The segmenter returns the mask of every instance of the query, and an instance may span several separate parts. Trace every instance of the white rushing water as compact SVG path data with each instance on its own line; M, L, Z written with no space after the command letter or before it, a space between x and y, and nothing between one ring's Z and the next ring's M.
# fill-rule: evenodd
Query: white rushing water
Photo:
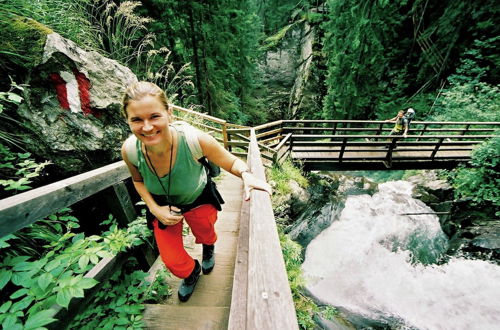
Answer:
M395 328L442 329L500 329L500 267L485 261L453 258L441 265L411 261L415 258L430 261L445 250L446 240L440 228L438 218L434 215L403 216L402 213L433 212L423 202L411 198L412 183L401 181L379 184L379 192L371 196L367 195L349 196L339 220L334 222L308 245L303 268L310 292L323 301L370 319L383 320L394 320Z

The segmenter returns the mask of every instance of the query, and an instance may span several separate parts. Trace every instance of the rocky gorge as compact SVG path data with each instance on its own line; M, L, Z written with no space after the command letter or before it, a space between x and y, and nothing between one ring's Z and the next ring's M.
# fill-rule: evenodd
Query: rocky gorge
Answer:
M406 180L413 184L412 197L421 201L431 208L439 218L440 226L449 239L447 254L451 256L461 256L469 258L485 260L500 264L500 220L494 217L495 211L493 207L479 208L469 199L454 199L453 187L444 179L439 178L437 171L429 170L410 176ZM296 183L292 183L294 188L289 196L290 203L287 216L291 219L286 228L286 232L305 249L311 241L338 218L345 205L346 196L365 194L373 195L378 189L378 184L365 177L348 176L343 174L317 173L311 176L311 186L307 191L299 187Z

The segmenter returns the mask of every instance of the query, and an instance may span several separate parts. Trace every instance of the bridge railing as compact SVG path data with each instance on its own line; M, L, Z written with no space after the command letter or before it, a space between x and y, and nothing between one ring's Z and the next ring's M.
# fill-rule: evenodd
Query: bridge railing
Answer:
M266 192L253 190L249 201L243 201L240 222L240 228L234 275L232 297L228 329L298 329L298 325L295 310L279 240L270 197ZM250 129L250 142L247 159L248 166L255 176L266 181L265 173L256 136L255 129Z
M404 159L410 152L429 150L429 159L440 159L439 152L444 151L457 151L472 150L473 146L493 136L500 128L500 122L435 122L413 121L410 126L408 138L402 140L400 136L388 136L394 125L394 122L366 120L281 120L254 127L257 139L265 160L271 160L279 163L289 155L293 148L294 152L306 152L304 147L308 147L307 152L319 154L326 151L332 151L332 147L338 147L339 154L335 156L341 163L344 158L356 153L373 151L373 149L365 149L361 147L378 146L382 148L387 144L389 149L378 155L371 155L371 160L385 160L391 163L393 156L393 152L396 146L406 146L404 150L398 150L398 155L395 159ZM236 136L233 140L238 139L238 145L244 148L248 141L249 128L241 128L237 129L229 129L227 134ZM366 156L359 156L359 159L366 159Z
M10 197L0 200L0 237L13 233L64 208L68 207L98 193L103 207L107 206L118 221L123 226L136 219L137 215L125 182L130 176L125 162L121 161L75 176ZM144 261L151 265L155 258L153 251L143 248L139 256L136 251L122 252L110 258L104 258L84 275L88 278L92 278L102 283L108 280L117 268L121 266L128 256L132 253L140 257L144 257ZM99 286L86 290L85 298L73 298L69 305L69 309L64 309L58 305L53 305L52 308L56 313L53 317L59 320L46 326L51 329L64 328L74 317L73 312L83 306L92 296Z

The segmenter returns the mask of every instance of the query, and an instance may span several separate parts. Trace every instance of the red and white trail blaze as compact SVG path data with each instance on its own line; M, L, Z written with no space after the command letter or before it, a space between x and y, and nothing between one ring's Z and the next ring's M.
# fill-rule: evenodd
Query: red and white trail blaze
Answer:
M73 72L61 71L58 73L51 73L49 77L53 84L56 90L57 97L61 107L74 113L82 112L86 116L91 114L96 115L90 106L90 81L85 74L75 69Z

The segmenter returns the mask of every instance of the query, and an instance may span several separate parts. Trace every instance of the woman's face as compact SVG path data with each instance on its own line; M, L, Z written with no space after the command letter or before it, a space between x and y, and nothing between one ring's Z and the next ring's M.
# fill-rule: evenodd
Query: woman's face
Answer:
M128 123L133 134L146 146L153 146L163 141L169 137L168 131L170 114L161 101L155 96L148 95L139 100L134 100L130 101L127 107Z

